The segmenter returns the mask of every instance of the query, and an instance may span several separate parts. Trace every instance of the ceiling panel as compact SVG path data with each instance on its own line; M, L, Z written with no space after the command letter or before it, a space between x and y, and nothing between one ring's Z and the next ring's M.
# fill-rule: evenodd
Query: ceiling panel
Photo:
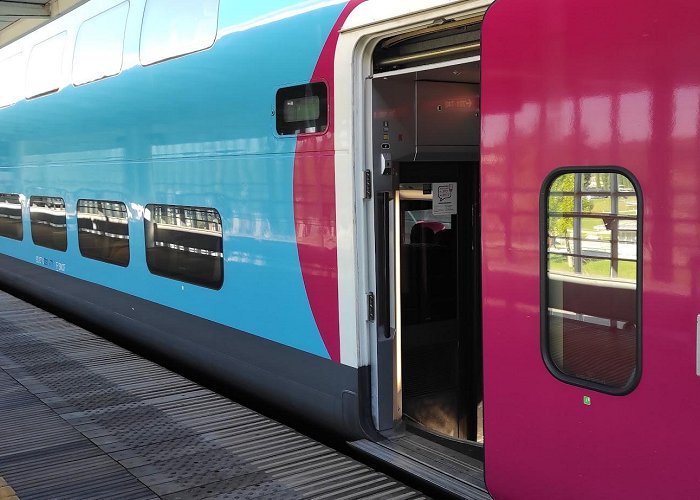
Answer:
M80 4L88 0L64 0L56 2L50 2L46 0L22 0L18 1L0 0L0 48L30 31Z

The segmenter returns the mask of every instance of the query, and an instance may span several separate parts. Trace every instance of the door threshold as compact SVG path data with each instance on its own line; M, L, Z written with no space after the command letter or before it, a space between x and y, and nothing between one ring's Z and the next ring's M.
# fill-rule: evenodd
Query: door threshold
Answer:
M407 420L405 423L405 429L410 433L424 438L433 444L452 450L457 453L457 456L465 456L475 460L481 463L484 461L484 453L483 444L474 441L458 439L436 432L425 426L417 422Z
M492 500L487 491L484 479L483 462L470 457L411 433L406 433L400 437L378 441L360 440L349 443L352 448L415 478L429 487L448 495L469 500Z

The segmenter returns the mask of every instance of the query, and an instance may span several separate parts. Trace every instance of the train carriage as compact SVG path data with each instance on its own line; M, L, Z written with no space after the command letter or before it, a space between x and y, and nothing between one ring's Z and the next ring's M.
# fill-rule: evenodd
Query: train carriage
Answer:
M700 494L693 453L700 445L694 426L700 407L692 392L700 380L697 271L700 252L696 163L700 117L700 63L696 49L698 6L685 0L666 2L531 0L409 1L350 0L266 0L247 5L225 0L92 0L0 49L0 279L4 285L186 364L311 421L370 451L383 446L385 458L402 443L452 452L485 473L473 483L498 498L692 498Z

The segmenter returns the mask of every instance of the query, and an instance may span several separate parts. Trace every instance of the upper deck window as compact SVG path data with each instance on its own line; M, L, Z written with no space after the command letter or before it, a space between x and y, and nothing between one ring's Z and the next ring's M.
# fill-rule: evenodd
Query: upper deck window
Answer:
M550 180L544 192L543 203L546 230L543 234L543 305L543 355L555 375L565 381L611 393L626 393L634 387L639 376L640 329L639 290L641 283L639 261L641 253L639 219L641 202L636 185L626 174L612 171L565 172Z
M146 65L205 49L212 46L216 38L218 19L219 0L147 0L145 8L140 41L140 59L142 64Z
M35 45L32 49L29 58L27 69L25 94L27 98L37 97L52 92L56 91L60 88L63 57L67 36L66 32L61 33Z
M325 132L328 124L328 108L327 85L321 82L289 87L278 90L276 98L276 124L278 135L290 135Z
M17 102L23 98L24 72L23 58L21 54L17 54L1 61L0 62L0 90L0 107L8 106Z
M76 40L73 64L72 78L75 85L83 84L117 74L121 70L122 64L126 23L129 9L129 2L124 2L84 22L80 27Z

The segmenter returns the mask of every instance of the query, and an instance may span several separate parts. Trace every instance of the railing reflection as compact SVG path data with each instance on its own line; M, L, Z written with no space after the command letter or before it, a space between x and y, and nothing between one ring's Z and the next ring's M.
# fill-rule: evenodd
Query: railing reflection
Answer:
M37 245L61 251L66 251L67 247L66 216L66 212L64 200L58 197L36 196L30 197L30 214L32 238L33 242Z
M215 209L184 206L164 205L147 205L144 212L147 264L152 273L178 280L216 289L223 285L223 246L221 217Z
M8 194L2 193L0 196L0 236L17 240L23 240L22 212L22 207L19 194Z
M79 200L77 208L78 236L80 251L83 256L90 258L122 266L127 266L130 260L129 245L129 234L127 209L125 203L93 200Z

